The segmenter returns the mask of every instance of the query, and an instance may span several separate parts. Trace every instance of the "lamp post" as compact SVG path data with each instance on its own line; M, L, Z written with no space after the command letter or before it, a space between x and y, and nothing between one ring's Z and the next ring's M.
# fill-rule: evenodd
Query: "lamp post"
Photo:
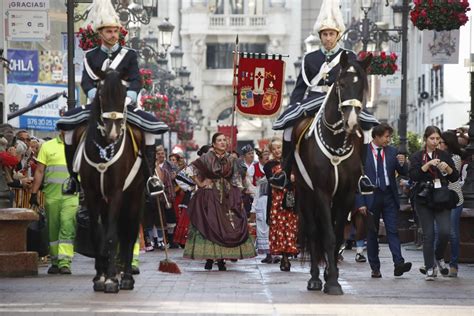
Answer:
M373 22L368 17L368 13L372 8L373 0L361 0L361 9L364 14L363 19L354 23L346 30L345 39L346 43L353 45L362 41L364 51L368 51L369 45L379 50L383 43L391 41L396 43L401 42L402 49L401 58L401 72L402 76L401 85L401 89L400 112L398 124L398 132L400 137L399 152L405 154L407 153L407 67L408 57L407 53L408 35L408 16L410 8L408 0L396 0L396 3L392 5L394 20L394 28L388 28L386 23L380 22ZM388 6L388 0L385 5Z
M462 190L464 198L464 207L469 208L474 208L474 54L471 52L470 59L470 97L471 95L470 104L470 114L468 136L469 134L469 143L466 147L466 152L470 155L471 159L468 166L467 170L467 174L465 180Z

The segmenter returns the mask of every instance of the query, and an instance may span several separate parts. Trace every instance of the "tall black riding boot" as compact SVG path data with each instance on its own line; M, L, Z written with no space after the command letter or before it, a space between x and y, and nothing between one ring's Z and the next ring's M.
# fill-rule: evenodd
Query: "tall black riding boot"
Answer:
M375 185L371 182L370 178L365 175L365 167L367 155L367 149L364 145L362 151L361 149L362 174L358 181L358 192L363 195L372 194L375 189Z
M163 185L159 178L156 175L155 171L156 165L155 167L156 157L156 148L153 144L149 146L145 146L145 159L146 167L144 168L145 172L146 184L147 192L150 196L154 196L164 191Z
M71 195L75 194L80 191L80 185L78 179L78 175L77 173L73 171L73 167L75 151L76 148L72 145L69 145L65 144L65 152L67 167L70 177L64 182L62 187L62 191L64 195Z

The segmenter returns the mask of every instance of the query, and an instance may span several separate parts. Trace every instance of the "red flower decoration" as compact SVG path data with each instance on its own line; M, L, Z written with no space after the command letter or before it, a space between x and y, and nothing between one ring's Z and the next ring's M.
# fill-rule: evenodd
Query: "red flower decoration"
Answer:
M152 71L148 69L142 68L139 71L141 78L142 88L149 92L150 92L153 86L153 82L151 77L152 75ZM166 103L168 100L166 96L166 98Z
M79 47L85 51L95 48L96 46L100 46L102 42L98 32L94 31L91 25L89 23L86 28L80 28L76 36L79 38ZM119 31L119 43L121 46L125 46L125 38L128 33L122 26Z
M362 60L366 58L368 54L372 54L372 59L370 64L367 69L367 74L372 75L391 75L395 73L398 69L396 62L398 57L395 53L391 53L387 56L386 52L369 52L361 51L358 56L359 59Z
M426 29L440 31L458 29L469 21L466 13L470 10L468 0L440 0L436 1L430 0L413 0L414 6L410 13L410 18L413 23L418 29L422 30Z

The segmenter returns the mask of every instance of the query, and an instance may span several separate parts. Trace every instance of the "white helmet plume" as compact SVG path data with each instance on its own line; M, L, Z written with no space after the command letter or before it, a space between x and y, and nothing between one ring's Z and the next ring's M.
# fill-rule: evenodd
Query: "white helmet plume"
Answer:
M344 32L346 28L344 24L343 17L340 8L340 0L323 0L319 15L314 25L313 30L313 34L318 34L324 30L334 30L339 33L338 38L340 38Z
M105 27L121 27L120 19L113 6L110 0L94 0L90 8L89 6L90 10L86 24L91 24L94 30L97 31Z

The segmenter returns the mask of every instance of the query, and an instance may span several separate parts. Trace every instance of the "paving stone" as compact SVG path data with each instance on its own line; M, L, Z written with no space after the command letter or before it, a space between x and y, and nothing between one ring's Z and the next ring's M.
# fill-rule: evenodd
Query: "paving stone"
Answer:
M182 274L170 274L157 271L158 262L164 258L164 253L160 251L141 254L140 275L135 276L136 283L134 291L121 291L117 294L96 293L92 290L93 260L79 255L74 258L72 266L72 276L46 275L47 266L39 267L39 276L14 279L0 277L0 315L21 313L25 315L189 315L342 315L438 315L474 315L474 265L461 264L458 279L438 277L434 282L426 282L418 269L422 264L422 251L403 251L406 260L413 263L413 269L402 277L394 277L390 251L386 245L381 245L382 279L371 279L369 263L358 263L354 261L355 251L344 252L345 261L340 264L340 282L345 294L341 296L328 296L321 292L308 292L305 287L309 277L309 265L302 264L299 260L292 260L292 271L288 273L280 272L278 264L263 264L259 262L263 257L227 263L228 271L203 271L204 261L190 261L182 258L182 250L170 250L171 257L180 267Z

